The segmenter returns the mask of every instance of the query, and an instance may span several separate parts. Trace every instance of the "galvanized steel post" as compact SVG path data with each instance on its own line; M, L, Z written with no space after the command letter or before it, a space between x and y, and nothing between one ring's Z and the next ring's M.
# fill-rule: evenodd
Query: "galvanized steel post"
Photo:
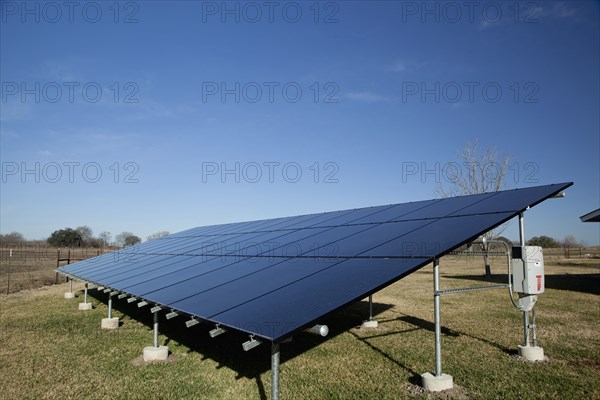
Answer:
M435 258L433 267L434 271L434 312L435 334L435 376L442 376L442 366L441 343L441 332L440 309L440 296L439 289L440 291L439 274L439 259Z
M85 283L84 288L84 303L87 303L88 287L88 283Z
M529 321L529 313L526 309L523 312L524 346L530 346ZM524 221L523 213L519 213L519 230L520 246L523 247L525 246Z
M153 344L154 348L158 348L158 311L153 313L154 322L153 325Z
M112 294L109 294L108 299L108 318L111 319L112 317Z
M524 333L524 345L526 346L530 346L529 324L529 312L527 311L523 311L523 315Z
M520 245L521 247L525 246L525 242L524 225L524 220L523 213L519 213L519 227Z
M280 356L280 347L279 343L272 343L271 354L271 400L280 400L279 391L279 378Z

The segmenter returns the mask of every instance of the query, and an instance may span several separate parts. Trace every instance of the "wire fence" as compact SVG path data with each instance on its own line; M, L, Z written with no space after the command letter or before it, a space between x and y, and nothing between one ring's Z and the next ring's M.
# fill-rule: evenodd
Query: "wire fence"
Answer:
M92 248L57 248L48 246L4 245L0 248L0 293L11 293L27 289L31 289L58 283L59 277L55 269L60 266L97 256L111 250Z

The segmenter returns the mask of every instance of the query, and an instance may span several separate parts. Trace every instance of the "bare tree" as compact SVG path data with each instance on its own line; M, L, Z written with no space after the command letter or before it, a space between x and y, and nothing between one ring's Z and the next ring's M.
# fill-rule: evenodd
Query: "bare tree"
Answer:
M100 233L98 237L102 242L103 247L109 246L110 245L110 241L112 236L110 232L104 231L101 233Z
M93 233L92 229L88 226L80 226L75 229L75 231L80 235L81 241L81 245L85 247L90 245L90 241L93 237Z
M23 235L19 232L11 232L11 233L0 235L0 243L3 245L17 245L21 244L25 242L25 239Z
M167 231L160 231L146 237L148 241L156 239L167 236L171 233Z
M436 194L440 197L444 198L457 196L478 194L498 191L507 187L505 179L511 157L506 155L500 156L495 147L486 147L482 152L479 148L478 141L466 143L462 151L458 156L460 163L449 163L446 167L443 183L437 187ZM494 229L489 231L483 235L486 239L493 239L499 237L507 227L506 223ZM484 254L485 274L489 277L491 273L488 256ZM483 252L489 251L489 244L480 246Z
M570 235L567 235L562 242L564 250L565 258L570 258L570 250L574 248L577 248L582 247L581 245L574 236Z
M129 232L123 232L117 235L116 234L115 240L118 246L122 247L125 246L127 237L135 236L133 233Z
M467 142L459 155L460 163L449 163L446 169L447 173L445 177L446 185L442 184L435 190L440 197L450 197L498 191L506 187L505 176L509 166L510 158L508 155L500 156L495 147L488 147L480 151L477 140L473 143Z

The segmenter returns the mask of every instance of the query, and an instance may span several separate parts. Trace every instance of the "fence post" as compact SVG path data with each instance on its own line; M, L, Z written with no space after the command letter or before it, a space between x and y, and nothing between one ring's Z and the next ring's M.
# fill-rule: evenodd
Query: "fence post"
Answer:
M57 249L57 257L56 268L58 269L60 265L60 249ZM59 283L58 282L58 272L56 272L55 277L55 284Z
M7 294L9 294L10 290L10 281L11 267L10 263L12 256L12 249L10 249L9 252L8 265L7 284Z

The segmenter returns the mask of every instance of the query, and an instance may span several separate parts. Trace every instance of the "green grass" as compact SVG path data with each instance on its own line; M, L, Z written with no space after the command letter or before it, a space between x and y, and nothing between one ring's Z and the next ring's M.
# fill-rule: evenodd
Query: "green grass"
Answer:
M443 372L453 375L457 389L443 395L429 396L415 386L421 373L433 370L432 274L430 265L374 295L379 329L369 330L356 328L368 313L365 300L322 319L331 329L327 340L307 334L297 334L292 343L282 344L281 393L283 399L312 399L495 398L600 399L600 294L599 265L591 260L585 265L547 265L548 289L538 302L538 338L550 361L542 363L527 363L516 357L516 350L522 339L521 314L513 308L504 289L442 296L443 354ZM77 304L83 299L65 300L62 296L66 286L61 285L0 296L0 385L3 399L67 399L71 398L108 399L250 399L269 398L270 388L269 346L265 345L244 353L240 345L248 336L229 332L213 340L208 337L209 326L199 325L187 330L183 317L161 322L160 343L168 345L172 354L170 363L144 364L140 362L143 347L152 344L151 318L148 308L140 309L122 300L115 300L115 315L122 318L122 326L116 331L100 330L100 319L106 316L106 297L92 290L94 311L78 311ZM441 261L442 287L479 285L482 268L479 261ZM503 270L499 259L492 271L499 275Z

